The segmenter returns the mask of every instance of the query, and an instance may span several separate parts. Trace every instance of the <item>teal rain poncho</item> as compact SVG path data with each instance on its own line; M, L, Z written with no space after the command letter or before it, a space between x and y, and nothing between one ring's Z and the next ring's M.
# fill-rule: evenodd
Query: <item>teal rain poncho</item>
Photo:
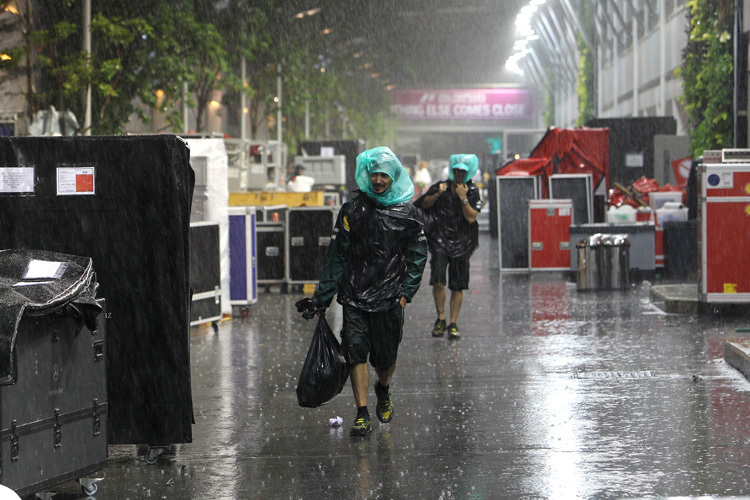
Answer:
M381 206L389 206L412 201L414 194L414 187L409 175L393 152L388 147L377 147L363 152L357 156L355 178L357 184L361 191L377 204ZM380 195L373 192L369 176L377 172L385 172L393 181L389 189Z
M455 155L451 155L449 161L449 177L451 181L455 182L455 177L453 171L455 169L465 170L467 173L464 178L464 182L467 182L475 176L478 169L478 157L473 154L457 154Z

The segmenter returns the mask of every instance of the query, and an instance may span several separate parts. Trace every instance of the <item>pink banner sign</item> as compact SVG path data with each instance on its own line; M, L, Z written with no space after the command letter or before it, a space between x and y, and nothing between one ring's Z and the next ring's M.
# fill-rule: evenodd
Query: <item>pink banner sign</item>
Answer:
M533 118L533 100L529 90L520 88L499 88L495 89L434 89L412 90L390 90L392 111L402 120L493 120L497 121L512 120L529 120Z

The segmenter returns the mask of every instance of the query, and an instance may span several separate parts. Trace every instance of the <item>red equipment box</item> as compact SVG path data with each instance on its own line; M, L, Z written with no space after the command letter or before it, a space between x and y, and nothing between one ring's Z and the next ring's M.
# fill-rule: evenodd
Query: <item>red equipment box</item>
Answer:
M529 246L530 252L529 269L533 271L537 270L554 271L570 271L570 242L569 229L572 223L572 199L544 199L542 200L529 200L529 233Z
M750 184L750 157L742 162L727 162L725 157L722 163L705 163L701 168L701 199L699 244L701 269L700 290L701 301L709 303L750 303L750 260L747 256L750 252Z

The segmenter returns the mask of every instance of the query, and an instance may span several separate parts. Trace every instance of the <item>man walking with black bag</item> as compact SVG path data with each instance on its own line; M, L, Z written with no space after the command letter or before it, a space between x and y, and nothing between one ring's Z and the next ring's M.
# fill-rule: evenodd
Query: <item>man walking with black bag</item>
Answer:
M396 367L398 347L401 340L405 307L419 289L427 257L426 239L415 207L410 203L414 195L413 184L407 172L393 152L384 146L362 152L358 157L355 178L359 188L354 198L343 205L338 215L318 286L313 296L296 302L297 310L305 315L323 310L330 305L334 295L343 307L342 347L351 366L350 374L357 412L350 435L368 435L371 431L371 422L367 405L369 382L368 357L379 378L375 385L377 399L376 414L380 422L387 423L392 419L394 407L390 389L390 381Z

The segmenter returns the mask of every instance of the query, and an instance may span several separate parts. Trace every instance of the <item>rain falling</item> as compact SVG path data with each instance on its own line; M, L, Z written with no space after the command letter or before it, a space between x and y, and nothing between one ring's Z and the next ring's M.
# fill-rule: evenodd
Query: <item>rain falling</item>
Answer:
M171 1L0 0L0 486L0 498L197 499L419 498L444 499L750 497L750 336L746 228L750 207L750 154L747 124L747 32L744 3L676 0L400 0L219 0Z

